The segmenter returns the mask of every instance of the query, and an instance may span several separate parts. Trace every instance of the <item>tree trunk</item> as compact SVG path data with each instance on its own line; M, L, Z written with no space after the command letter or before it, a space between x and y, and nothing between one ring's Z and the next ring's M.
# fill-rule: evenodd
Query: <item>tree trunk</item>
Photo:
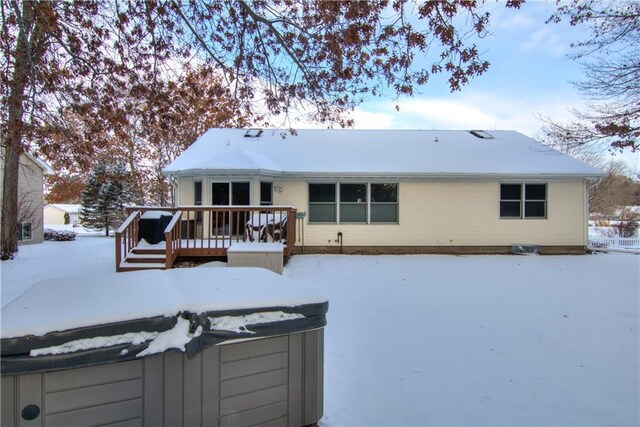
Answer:
M2 225L0 229L0 260L12 259L18 250L17 239L19 215L18 184L20 155L23 151L22 139L24 130L25 94L26 88L30 80L35 78L35 67L44 54L47 39L44 23L36 19L36 9L40 4L27 0L23 0L21 17L16 45L14 67L9 85L7 130L1 137L1 142L4 148L4 172L2 208Z
M19 141L16 143L14 138L9 139L9 134L4 142L5 147L4 156L3 196L0 259L4 260L11 259L18 249L17 244L18 222L18 185L20 149Z
M2 210L2 224L0 236L0 260L12 259L18 249L17 241L18 223L18 184L20 155L22 151L22 142L25 89L29 78L30 73L28 32L34 20L34 14L33 5L28 2L23 2L22 24L20 28L17 41L14 68L11 80L9 84L8 111L7 131L2 137L2 144L4 148L4 166Z

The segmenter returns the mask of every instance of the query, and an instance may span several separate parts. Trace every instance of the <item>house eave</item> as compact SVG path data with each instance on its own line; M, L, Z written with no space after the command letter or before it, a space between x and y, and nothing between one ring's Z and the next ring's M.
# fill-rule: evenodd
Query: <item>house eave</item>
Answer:
M24 155L28 158L42 170L44 175L55 175L55 172L51 166L49 165L43 160L34 156L34 155L29 152L24 151Z
M178 171L164 171L165 176L170 177L206 176L222 176L226 177L241 176L257 176L273 178L310 179L324 180L333 179L358 179L415 180L513 180L534 179L538 180L585 179L595 179L605 176L605 174L565 173L538 173L534 172L518 173L465 173L439 172L435 173L413 172L302 172L288 172L260 169L191 169Z
M167 178L176 177L207 176L240 176L244 177L249 176L261 176L277 178L278 177L282 177L284 173L280 171L276 171L264 169L190 169L186 170L170 171L164 170L163 173Z

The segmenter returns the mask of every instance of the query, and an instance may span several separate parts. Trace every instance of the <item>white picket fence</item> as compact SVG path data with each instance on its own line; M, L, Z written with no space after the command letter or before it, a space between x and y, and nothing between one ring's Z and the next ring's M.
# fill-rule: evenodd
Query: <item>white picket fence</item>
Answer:
M617 236L610 237L589 235L589 246L596 248L620 247L623 248L640 248L640 237L625 238Z

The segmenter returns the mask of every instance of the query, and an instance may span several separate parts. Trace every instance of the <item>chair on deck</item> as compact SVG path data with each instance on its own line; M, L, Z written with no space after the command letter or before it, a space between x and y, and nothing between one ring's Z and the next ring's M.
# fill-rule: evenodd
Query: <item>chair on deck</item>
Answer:
M250 221L246 223L245 230L245 234L243 240L252 242L256 241L261 242L282 242L286 241L288 219L285 215L280 222L275 222L275 220L269 221L265 221L265 223L255 224Z

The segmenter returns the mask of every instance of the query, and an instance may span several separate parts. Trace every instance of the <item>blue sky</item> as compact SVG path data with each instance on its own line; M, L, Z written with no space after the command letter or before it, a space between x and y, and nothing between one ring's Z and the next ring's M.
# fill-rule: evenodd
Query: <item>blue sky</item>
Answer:
M513 129L533 137L540 134L541 123L536 119L536 114L562 121L572 118L569 109L582 107L586 102L570 82L582 79L582 71L578 63L566 57L571 51L570 42L587 38L589 34L583 27L571 27L568 23L544 24L556 7L555 1L526 3L519 9L505 9L503 2L491 2L484 6L492 15L490 30L491 35L477 42L480 50L492 65L484 75L474 79L459 92L450 94L445 76L434 77L414 98L402 98L397 101L385 99L372 99L359 106L354 113L356 128L429 129ZM640 167L640 154L626 153L621 157L634 168ZM399 112L395 110L396 103L400 108Z

